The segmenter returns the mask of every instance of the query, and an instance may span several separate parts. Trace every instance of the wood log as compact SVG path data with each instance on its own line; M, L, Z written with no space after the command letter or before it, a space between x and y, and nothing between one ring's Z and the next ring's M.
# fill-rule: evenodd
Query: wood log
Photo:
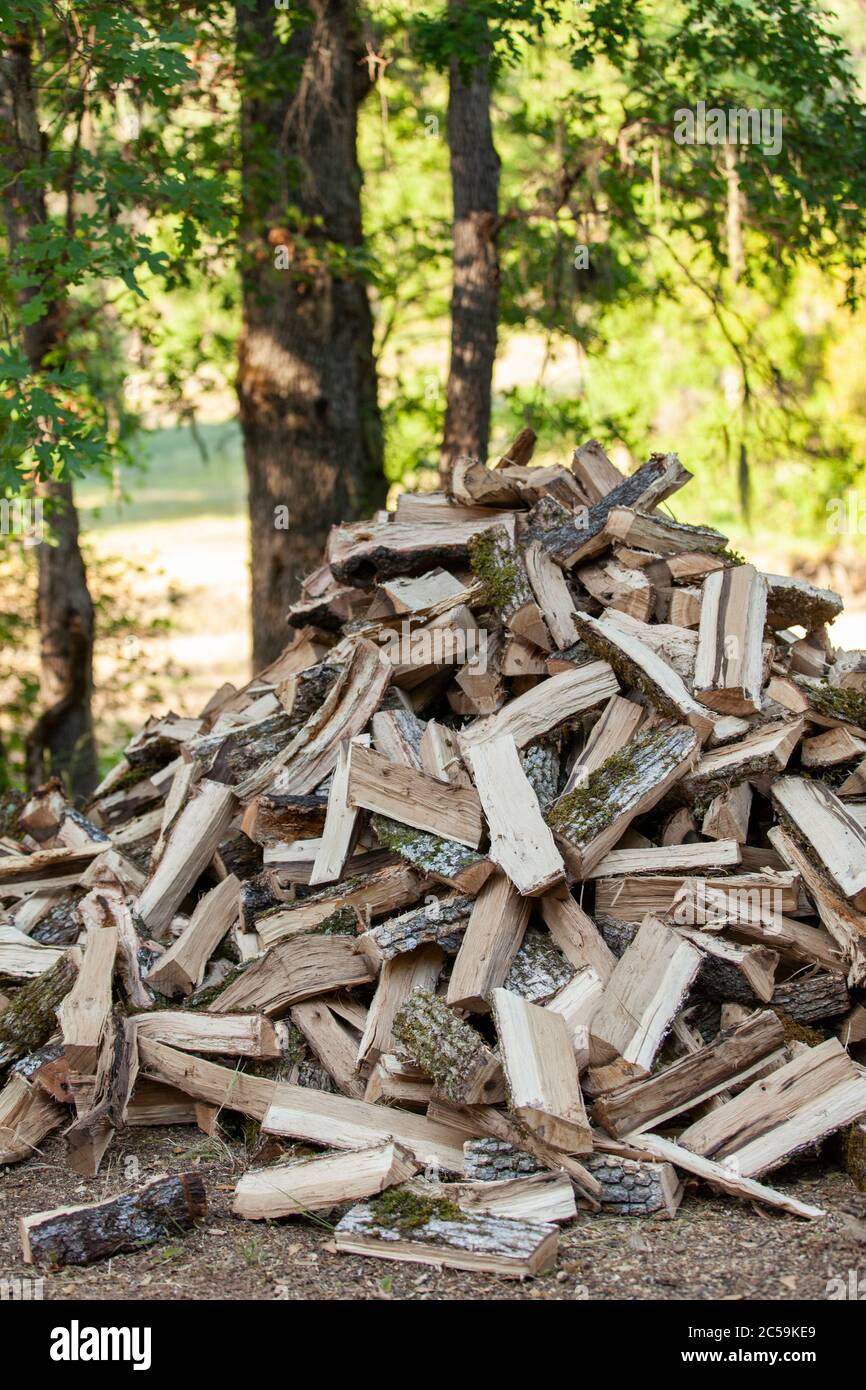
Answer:
M782 777L770 788L774 805L795 836L815 854L831 882L846 900L857 910L866 909L866 831L851 817L842 801L824 783L793 777Z
M398 854L422 874L470 895L478 892L494 869L492 861L452 839L447 839L422 831L414 831L394 820L377 816L372 821L374 831L381 845Z
M250 1009L258 1010L270 1017L279 1017L293 1005L332 991L369 982L375 976L366 957L356 952L353 940L344 936L305 935L278 942L231 981L211 1005L212 1011L221 1013Z
M467 755L491 836L490 857L506 874L522 895L536 898L564 880L565 868L551 832L542 817L537 798L523 770L513 736L506 735L469 748Z
M848 965L848 981L852 986L866 984L866 915L854 908L844 896L829 885L797 842L781 827L776 827L767 832L772 844L792 870L800 875L814 902L820 919L827 932L840 949L843 961ZM808 959L831 969L839 969L839 963L815 952Z
M636 1078L647 1074L666 1034L700 968L701 954L691 943L676 935L653 918L647 917L606 983L604 996L592 1023L593 1063L602 1066L619 1058L626 1064L624 1074Z
M615 958L607 946L595 923L579 906L570 895L561 898L554 894L547 894L539 902L542 917L556 945L575 970L581 970L588 966L595 970L603 983L607 982L615 966Z
M369 959L375 969L405 953L412 953L421 945L435 945L446 951L457 952L462 934L468 922L472 908L472 899L466 895L454 894L439 898L430 894L423 908L416 908L380 923L358 936L356 945Z
M146 975L146 982L166 996L188 995L201 985L207 964L219 944L237 920L239 881L234 875L230 875L199 899L187 925L176 940L156 961Z
M325 889L298 902L277 905L255 914L255 927L264 945L269 946L318 929L336 914L348 909L362 911L371 916L380 916L418 900L423 880L404 863L384 868L357 880L349 880Z
M70 1070L86 1074L95 1073L103 1032L111 1011L112 995L112 981L118 942L117 930L111 927L89 929L81 968L73 986L56 1011L63 1036L65 1057Z
M461 1174L463 1169L462 1141L476 1133L473 1123L468 1118L464 1128L443 1124L392 1106L386 1107L288 1085L281 1084L262 1122L262 1132L345 1150L353 1150L385 1141L392 1141L407 1149L421 1165L434 1164L446 1171Z
M327 811L321 839L310 877L311 886L338 880L342 875L347 861L353 853L361 827L362 819L359 808L349 803L348 797L349 785L350 751L355 744L369 747L370 735L359 735L356 739L341 745L329 790ZM381 716L374 715L374 721Z
M313 712L291 742L271 760L236 787L237 796L245 804L272 786L274 791L297 796L309 795L335 767L341 743L361 733L377 708L390 679L391 667L381 650L367 639L359 638L354 643L350 658L331 688L321 706Z
M23 1075L17 1074L11 1076L0 1092L0 1166L15 1163L32 1157L45 1136L64 1122L68 1112L35 1083L31 1084Z
M544 499L529 512L528 541L538 540L552 559L565 568L570 568L581 560L590 558L609 544L605 528L610 512L616 507L634 507L649 510L684 485L691 478L675 455L655 455L634 474L625 479L586 511L573 518L561 505L556 512L549 504L551 499Z
M331 1009L327 997L294 1005L290 1013L291 1021L302 1035L310 1051L341 1093L361 1100L365 1089L364 1081L357 1071L358 1035Z
M599 443L593 438L574 450L572 458L572 470L591 504L599 501L620 485L623 480L623 475L612 463Z
M768 592L767 623L772 630L781 631L793 625L801 625L809 631L831 622L842 611L843 602L840 596L831 590L817 588L806 581L788 576L764 574Z
M203 1180L198 1171L177 1175L156 1177L132 1193L119 1194L97 1203L61 1208L22 1217L20 1227L24 1263L57 1267L89 1264L96 1260L143 1248L179 1231L191 1229L206 1214L206 1198Z
M634 819L652 808L692 765L698 748L696 733L683 724L669 729L654 729L637 735L590 776L586 784L560 798L546 817L569 870L576 878L583 879L610 851Z
M423 1198L445 1196L466 1213L505 1217L512 1220L552 1223L573 1220L577 1213L572 1184L566 1174L541 1171L523 1177L494 1181L460 1182L444 1185L414 1178L406 1184L409 1191Z
M271 1059L281 1055L273 1024L268 1018L256 1013L234 1014L165 1009L136 1015L131 1020L139 1038L144 1037L166 1043L180 1050L206 1054Z
M396 764L355 742L350 748L346 797L349 806L362 807L434 835L442 836L476 850L481 843L484 835L481 804L475 791L440 781L426 773Z
M701 829L703 834L718 841L730 840L740 845L745 845L748 837L748 830L752 801L752 788L748 782L744 781L722 792L712 799L704 815Z
M184 898L206 867L222 840L235 812L236 804L233 789L205 779L199 785L198 792L179 815L169 835L163 855L135 904L135 911L150 933L157 937L166 930Z
M39 976L56 964L64 953L60 950L31 940L25 933L10 925L0 923L0 978L12 981L32 979Z
M669 1162L677 1168L701 1178L711 1186L729 1194L760 1203L806 1219L816 1219L825 1215L823 1209L801 1201L737 1173L733 1169L691 1152L682 1146L660 1135L644 1132L634 1136L634 1142L658 1160Z
M562 1015L536 1006L505 989L493 990L491 1003L502 1055L510 1108L543 1142L553 1148L579 1154L592 1151L592 1141L582 1097L568 1028Z
M609 663L625 683L639 687L663 715L691 726L703 745L713 730L713 720L705 708L692 697L678 673L653 650L650 644L632 630L627 630L606 612L601 618L594 618L586 614L579 614L576 620L582 639L596 655Z
M511 701L499 712L472 724L461 732L459 737L461 749L465 755L469 748L485 741L511 734L519 748L550 732L585 710L602 703L618 692L618 686L611 667L605 662L590 662L580 667L552 676Z
M226 1067L182 1051L151 1038L141 1037L138 1041L140 1074L142 1078L157 1082L218 1108L226 1108L252 1117L261 1122L279 1087L275 1081Z
M375 1064L381 1056L394 1050L394 1021L412 994L418 989L431 994L435 990L444 960L444 952L435 944L426 944L395 956L382 964L375 992L368 1011L365 1030L357 1048L357 1064L363 1066Z
M75 983L78 972L80 953L74 950L64 952L62 958L50 969L19 988L0 1014L0 1070L18 1058L34 1051L44 1045L56 1027L56 1011Z
M771 920L799 909L799 879L791 873L766 872L718 877L693 877L674 875L654 875L600 879L596 883L596 915L616 915L624 921L640 922L646 914L672 919L680 926L723 926L730 922Z
M471 781L462 761L458 737L454 731L432 719L427 721L422 737L419 750L423 769L431 775L454 785L467 787L471 786Z
M751 1177L767 1172L791 1156L866 1113L866 1080L835 1037L808 1049L783 1066L755 1082L723 1106L694 1123L680 1135L679 1143L686 1149L725 1164L738 1174Z
M346 1153L329 1154L274 1165L245 1173L236 1186L232 1209L234 1215L250 1220L274 1220L332 1208L346 1202L355 1202L407 1181L417 1170L418 1164L406 1150L394 1143L383 1143Z
M622 749L637 732L645 718L646 712L642 707L629 700L616 695L608 702L591 731L584 748L576 758L563 789L563 795L567 795L577 787L585 785L589 776L600 768L607 759Z
M329 545L329 560L334 577L338 582L363 586L376 579L380 582L391 577L430 569L440 565L448 567L466 565L469 557L469 543L474 536L512 514L482 507L442 506L442 498L409 497L405 495L400 500L396 519L383 524L359 526L356 536L348 526L337 528ZM429 524L430 502L437 510L436 525ZM423 513L423 518L411 514Z
M91 1106L81 1112L65 1134L70 1167L87 1178L96 1176L103 1157L116 1132L125 1126L129 1103L136 1083L138 1071L137 1035L134 1021L126 1018L118 1006L106 1025L102 1041Z
M649 1162L606 1153L594 1153L585 1159L587 1168L601 1184L601 1201L602 1209L619 1216L644 1216L661 1214L673 1219L682 1200L684 1186L672 1164Z
M504 873L492 875L474 901L448 985L447 1002L451 1007L466 1009L475 1012L486 1012L489 1007L487 1001L492 990L503 984L524 936L530 913L530 903L521 895Z
M394 1036L414 1063L420 1067L432 1078L436 1090L456 1105L496 1101L502 1097L502 1074L500 1062L473 1027L459 1018L444 1001L427 990L417 989L410 994L393 1020L392 1028Z
M751 1014L737 1026L719 1033L713 1041L652 1075L597 1099L593 1107L593 1118L614 1136L632 1135L661 1125L685 1111L694 1108L734 1084L739 1086L756 1072L784 1059L784 1029L776 1014L769 1010Z
M481 1270L504 1277L524 1278L551 1266L557 1247L557 1226L462 1211L445 1196L425 1202L413 1193L397 1187L375 1201L356 1206L342 1218L335 1231L335 1246L340 1252L475 1271Z
M473 572L485 585L488 599L510 631L527 641L545 650L551 650L553 645L538 603L531 587L523 552L515 542L513 527L494 526L473 537L469 549Z
M586 875L590 879L646 874L698 873L702 870L709 872L739 865L741 857L739 844L734 839L720 840L713 843L681 844L634 849L619 849L611 851Z
M574 572L576 577L591 596L597 599L605 608L623 612L643 622L649 621L656 607L656 591L644 571L627 567L615 559L610 559L581 567ZM575 635L569 640L576 641L579 634L575 627ZM558 646L563 647L570 644L561 641Z
M722 559L728 538L711 528L680 523L658 512L648 515L648 509L626 506L617 506L610 509L602 534L598 540L598 550L614 544L619 550L625 547L637 550L650 551L670 557L679 553L704 552L714 558Z
M763 679L763 640L767 601L767 587L763 578L751 565L738 565L708 574L703 584L698 649L695 668L694 691L699 701L724 714L747 715L760 710Z
M396 614L423 614L445 599L458 597L464 602L468 593L467 587L446 569L440 567L416 577L397 577L385 581L378 587L367 611L368 620Z

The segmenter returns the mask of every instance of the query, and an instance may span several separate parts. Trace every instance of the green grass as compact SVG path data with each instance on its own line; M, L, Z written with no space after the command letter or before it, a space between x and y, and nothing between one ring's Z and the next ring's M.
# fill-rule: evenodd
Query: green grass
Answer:
M133 463L120 470L120 498L114 496L111 484L102 478L84 479L77 485L76 494L86 527L93 532L122 525L147 524L194 517L243 515L247 503L239 425L235 422L200 425L197 432L205 454L188 428L167 429L140 433L132 443Z

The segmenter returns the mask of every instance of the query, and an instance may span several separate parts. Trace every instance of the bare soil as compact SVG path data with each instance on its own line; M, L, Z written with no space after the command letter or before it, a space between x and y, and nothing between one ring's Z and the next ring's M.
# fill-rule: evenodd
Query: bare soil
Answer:
M340 1213L326 1213L327 1220L300 1218L281 1223L245 1222L230 1215L233 1186L252 1157L243 1142L214 1141L187 1126L128 1130L107 1153L103 1171L94 1179L82 1179L67 1169L62 1136L51 1136L34 1159L0 1172L0 1280L35 1274L21 1262L18 1216L59 1206L100 1200L164 1172L201 1168L208 1192L209 1214L197 1229L133 1254L124 1254L91 1266L44 1273L44 1299L203 1300L375 1300L606 1300L827 1299L830 1279L866 1278L866 1199L842 1170L808 1162L774 1175L775 1184L828 1212L823 1220L809 1223L713 1193L701 1185L690 1186L675 1221L582 1214L562 1232L556 1267L524 1283L462 1272L336 1254L330 1232Z

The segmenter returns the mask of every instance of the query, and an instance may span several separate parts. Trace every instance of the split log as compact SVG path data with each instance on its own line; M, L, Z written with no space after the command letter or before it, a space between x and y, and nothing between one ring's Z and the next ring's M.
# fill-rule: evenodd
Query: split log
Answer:
M611 850L634 819L652 808L692 765L698 746L696 734L691 728L680 725L669 729L655 729L636 735L621 751L610 758L581 786L559 799L546 817L569 870L580 880Z
M291 742L259 770L236 787L237 797L245 803L274 785L272 790L301 797L313 791L335 767L341 743L361 733L377 708L390 679L391 667L384 655L371 641L359 638L355 642L350 659L338 677L321 706L313 712Z
M588 777L600 767L606 760L625 746L643 723L646 713L641 706L616 694L611 698L593 727L582 751L576 758L563 789L563 796L585 784Z
M736 1173L733 1169L691 1152L681 1145L659 1135L645 1132L634 1136L634 1142L658 1160L669 1162L677 1168L701 1178L711 1186L731 1195L754 1201L808 1219L817 1219L825 1214L823 1210Z
M429 894L423 908L416 908L378 924L359 936L356 944L376 968L424 945L434 945L446 951L456 952L459 948L462 933L469 920L473 904L470 898L464 895L453 894L439 899Z
M524 556L527 576L545 627L557 649L567 648L577 641L579 636L575 621L575 604L563 572L538 544L532 544L527 549ZM524 631L515 635L543 650L550 650L550 643L538 642L536 637Z
M488 600L500 616L504 624L519 637L545 650L552 650L552 644L541 610L531 587L523 552L515 543L513 527L495 526L474 537L468 546L473 572L484 583Z
M566 1022L579 1073L589 1064L589 1033L593 1019L601 1003L604 991L604 984L598 973L588 965L576 973L572 979L550 999L544 1007L561 1015Z
M200 898L185 928L173 944L161 955L147 973L146 982L168 997L190 994L201 985L207 964L220 943L237 919L239 880L230 874L226 879Z
M587 1168L601 1184L601 1201L602 1209L619 1216L644 1216L662 1213L671 1219L675 1216L682 1199L684 1184L678 1179L674 1167L668 1163L647 1162L607 1153L594 1153L585 1159Z
M793 873L768 872L764 873L731 875L727 877L693 877L673 875L653 875L599 879L596 883L596 914L616 916L625 921L640 922L646 914L672 919L680 926L723 926L729 923L753 920L771 921L784 914L798 911L800 906L799 879Z
M593 1108L593 1118L613 1135L636 1134L645 1129L659 1126L683 1112L704 1102L733 1084L739 1085L757 1072L785 1058L784 1028L774 1012L766 1010L751 1015L736 1027L722 1032L710 1043L650 1076L597 1099Z
M133 1021L126 1018L118 1007L107 1023L102 1041L91 1106L79 1115L65 1133L70 1165L73 1170L88 1178L96 1176L103 1157L116 1132L125 1126L129 1102L136 1083L138 1071L137 1037Z
M138 1040L140 1073L143 1078L159 1082L215 1107L233 1110L261 1121L280 1088L277 1082L217 1064L177 1049L151 1038L143 1037Z
M755 1082L723 1106L694 1123L680 1135L679 1143L685 1148L730 1167L735 1173L749 1177L763 1174L820 1139L866 1114L866 1080L835 1037L808 1049L783 1066Z
M357 1048L357 1064L364 1066L375 1064L381 1056L394 1050L394 1023L410 996L419 990L429 993L434 992L441 972L444 958L443 951L436 945L428 944L395 956L382 964L375 993L371 1002L363 1035Z
M271 1017L279 1017L293 1005L315 996L369 982L375 976L367 959L355 951L353 940L344 936L305 935L278 942L231 981L211 1005L212 1011L221 1013L247 1009L257 1010Z
M56 1011L75 983L78 974L79 952L66 951L56 965L20 988L8 1002L0 1015L0 1070L17 1058L35 1051L47 1041L56 1027Z
M443 1001L428 990L415 990L406 1000L392 1022L393 1034L411 1059L430 1076L437 1091L457 1105L496 1101L502 1097L502 1072L499 1060L485 1044L480 1034L469 1024L460 1019Z
M346 1202L355 1202L407 1181L417 1170L418 1164L407 1151L394 1143L384 1143L347 1153L330 1154L283 1163L245 1173L236 1186L232 1210L234 1215L250 1220L274 1220L332 1208Z
M432 719L427 722L422 736L419 750L423 769L433 776L457 786L469 787L471 782L462 760L458 737L454 731Z
M492 990L503 984L524 936L530 913L530 902L521 896L505 874L499 873L489 878L474 901L448 985L447 1002L450 1006L485 1013L488 1008L487 1000Z
M572 1184L566 1173L541 1172L507 1180L450 1183L446 1186L420 1179L412 1179L406 1184L409 1191L422 1198L445 1196L465 1213L504 1217L511 1220L551 1223L573 1220L577 1213Z
M310 884L315 885L338 880L343 873L347 861L353 853L361 827L362 818L357 807L350 804L348 798L350 758L350 750L356 743L369 746L369 735L359 735L354 741L341 745L330 785L325 823L310 878Z
M785 822L799 841L811 848L833 885L856 910L866 909L866 832L847 811L843 802L823 783L794 777L786 777L776 780L771 789L773 802Z
M511 520L511 514L481 507L441 506L442 499L403 496L395 520L386 523L360 526L360 536L353 536L352 527L342 526L335 531L329 544L329 563L337 582L363 586L376 579L380 582L394 576L431 569L437 566L465 566L469 558L469 544L474 536L492 526ZM437 510L436 521L444 524L430 525L431 502ZM410 518L410 504L414 513L421 512L423 516Z
M693 691L699 701L724 714L747 715L760 710L763 679L763 640L767 601L767 587L763 578L751 565L740 565L709 574L703 583L698 647Z
M839 615L843 607L842 597L830 590L817 588L803 580L787 576L764 574L768 590L767 623L772 630L781 631L793 625L801 625L809 631L831 622Z
M492 861L452 839L447 839L422 831L415 831L389 818L376 816L373 820L373 829L381 845L399 855L422 874L470 895L476 894L493 871Z
M745 845L748 837L748 828L752 802L752 787L746 780L720 793L712 799L704 815L701 829L703 834L718 841L731 840L740 845Z
M711 557L722 559L728 538L712 528L678 522L658 512L649 515L647 510L624 506L611 508L598 543L599 550L610 544L620 549L624 547L670 556L680 553L705 552Z
M800 846L782 827L775 827L768 832L768 838L787 864L800 875L814 902L820 919L828 934L838 946L848 967L848 978L851 985L866 985L866 914L860 912L823 878ZM837 970L839 962L812 955L811 960Z
M567 569L599 552L609 543L605 529L610 512L617 507L633 507L648 511L683 486L691 477L675 455L655 455L634 474L624 479L613 489L576 518L560 505L557 510L550 506L551 499L544 499L529 512L527 535L529 541L538 540L552 559Z
M804 767L815 768L835 767L862 758L866 750L866 740L856 737L847 728L835 728L815 737L804 739L801 750L801 760ZM853 773L839 788L840 793L849 794L860 789L860 782Z
M341 1219L334 1236L337 1251L474 1271L481 1270L504 1277L524 1278L550 1267L556 1257L557 1226L481 1214L469 1215L446 1197L424 1201L412 1193L398 1187L371 1203L356 1206Z
M57 1018L62 1030L65 1056L70 1070L88 1075L95 1073L102 1036L112 1007L112 979L117 951L118 935L114 927L92 928L88 932L83 961L75 983L57 1009Z
M606 984L604 998L592 1021L592 1052L594 1064L603 1066L617 1059L626 1064L624 1074L636 1077L648 1074L663 1039L697 974L701 963L701 954L694 946L649 916L644 920L633 942L624 953Z
M651 645L635 632L636 624L628 630L606 613L601 618L594 618L586 614L578 614L577 623L582 639L598 657L609 663L623 682L640 688L663 716L691 725L703 745L712 733L713 721L707 710L690 695L682 679L672 667L653 650Z
M32 1157L47 1134L62 1125L68 1112L37 1085L30 1082L21 1074L12 1075L0 1092L0 1166L15 1163Z
M469 748L467 755L491 835L490 857L504 872L523 896L538 897L564 879L565 869L551 832L542 817L537 798L523 770L513 737L506 735Z
M491 1003L502 1055L510 1109L544 1142L553 1148L579 1154L592 1151L592 1140L581 1093L568 1029L563 1016L529 1003L505 989L493 990Z
M620 485L623 480L623 475L612 463L599 443L595 439L591 439L574 450L572 458L572 470L591 504L599 501Z
M152 1179L134 1192L115 1196L93 1204L60 1208L20 1218L20 1230L24 1263L57 1267L88 1264L96 1260L143 1248L179 1231L191 1229L207 1213L204 1183L199 1172L190 1172L175 1176L162 1176Z
M260 1014L253 1013L235 1014L198 1012L165 1009L150 1013L136 1014L131 1021L138 1036L157 1040L180 1050L208 1054L266 1059L281 1056L272 1021Z
M541 914L555 944L576 971L589 966L595 970L603 983L607 982L615 966L615 958L607 946L595 923L579 906L570 895L561 898L554 894L547 894L540 901Z
M281 1084L262 1122L262 1132L344 1150L353 1150L385 1141L392 1141L407 1149L421 1165L435 1164L446 1171L461 1174L463 1170L462 1142L476 1133L469 1119L463 1129L392 1107L387 1107L298 1087Z
M62 956L62 951L30 939L25 933L10 925L0 923L0 978L11 981L34 979L56 964Z
M328 998L322 998L295 1005L290 1013L291 1021L302 1035L310 1051L341 1093L359 1099L363 1098L365 1086L357 1068L358 1037L330 1007Z
M586 710L602 703L618 693L619 688L611 667L604 661L594 661L551 677L511 701L500 711L472 724L460 733L460 746L465 754L470 747L511 733L519 749L549 732Z
M417 901L421 891L421 879L410 867L400 864L384 868L361 879L347 880L297 902L269 907L255 915L255 927L265 947L321 928L336 914L349 909L354 916L356 909L372 916L380 916Z
M465 601L468 591L465 585L446 569L437 568L417 577L397 577L385 581L379 586L367 611L368 619L403 614L423 614L445 599L458 597Z
M630 569L613 558L602 562L583 566L574 572L576 577L591 596L597 599L605 608L623 612L643 622L649 621L656 607L656 591L645 573L639 569ZM575 627L575 634L570 640L575 641L579 635ZM562 641L558 646L564 647L570 644Z
M697 763L692 774L683 781L682 792L692 803L697 800L707 801L740 782L784 770L803 733L804 724L802 719L769 725L740 742L726 745L703 754Z
M233 790L219 783L205 780L199 784L198 792L179 815L169 835L165 850L154 872L146 884L135 906L135 911L151 934L158 936L166 930L184 898L206 867L222 840L235 812L236 803Z
M350 748L346 797L348 805L367 809L431 834L454 840L476 850L485 836L479 798L474 790L451 785L423 772L396 764L356 742Z
M734 839L720 840L710 844L703 843L651 846L645 849L625 849L613 850L586 875L590 879L638 875L643 874L698 873L702 870L711 871L739 865L741 857L739 844Z

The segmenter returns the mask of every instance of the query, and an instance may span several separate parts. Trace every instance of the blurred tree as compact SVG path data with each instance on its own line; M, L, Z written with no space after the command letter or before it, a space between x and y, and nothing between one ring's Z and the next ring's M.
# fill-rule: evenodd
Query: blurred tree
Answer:
M240 242L243 312L237 383L249 491L254 665L258 669L277 655L287 641L286 608L297 595L299 579L319 565L323 546L332 524L366 515L385 500L383 450L367 284L369 266L363 240L360 201L361 176L356 154L357 108L370 83L356 8L351 0L301 0L288 10L268 0L237 0L238 79L240 84L242 197Z

